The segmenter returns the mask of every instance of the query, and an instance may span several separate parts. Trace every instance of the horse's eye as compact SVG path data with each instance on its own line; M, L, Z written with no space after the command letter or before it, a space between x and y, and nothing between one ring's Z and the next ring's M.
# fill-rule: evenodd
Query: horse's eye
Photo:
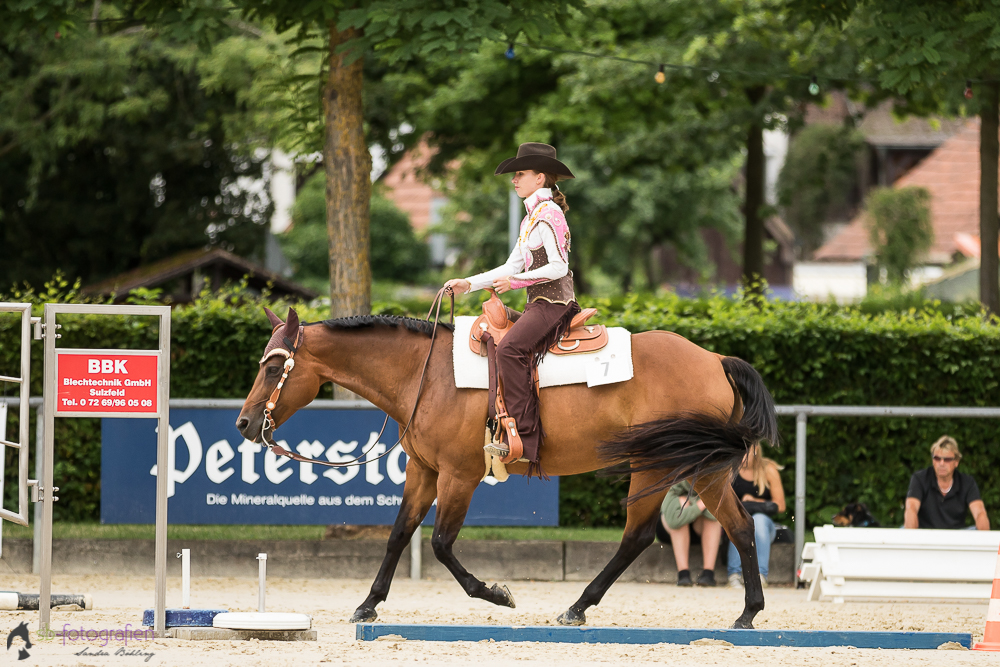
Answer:
M280 374L280 367L276 366L267 366L266 369L266 374L269 376L275 376Z

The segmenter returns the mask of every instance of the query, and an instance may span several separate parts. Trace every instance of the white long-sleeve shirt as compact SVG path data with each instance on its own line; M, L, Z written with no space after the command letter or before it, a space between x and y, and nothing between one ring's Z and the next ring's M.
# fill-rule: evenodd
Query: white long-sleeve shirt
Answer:
M523 201L528 213L522 221L518 241L507 260L502 266L467 278L470 284L470 292L491 287L496 279L510 276L512 289L519 289L530 285L559 279L568 274L569 265L560 252L552 227L548 224L535 223L525 235L524 228L531 220L532 214L537 206L555 206L561 216L562 212L552 200L551 189L541 188ZM546 265L525 271L526 266L532 250L544 246L548 260Z

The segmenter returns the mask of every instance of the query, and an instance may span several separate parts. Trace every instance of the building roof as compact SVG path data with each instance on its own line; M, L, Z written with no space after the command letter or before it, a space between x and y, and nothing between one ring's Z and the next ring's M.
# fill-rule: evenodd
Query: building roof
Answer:
M962 129L967 123L967 119L951 119L936 117L922 117L910 116L900 119L893 114L893 101L887 101L867 111L858 127L865 137L867 143L873 146L883 148L917 148L932 149L942 144Z
M108 297L114 294L123 299L130 291L140 288L160 288L174 281L180 281L186 289L169 295L176 301L190 300L192 292L200 290L200 285L192 289L192 281L199 276L210 279L212 289L217 290L227 281L237 282L247 276L248 287L256 291L268 288L272 295L308 301L316 298L319 294L221 248L191 250L130 271L83 288L82 293L95 296Z
M893 184L894 188L917 186L926 188L931 194L931 217L935 240L925 260L932 264L948 264L957 253L965 256L967 247L963 235L979 235L979 189L980 177L979 154L979 119L965 120L963 127ZM815 259L829 261L858 261L871 255L865 213L861 213L814 254Z

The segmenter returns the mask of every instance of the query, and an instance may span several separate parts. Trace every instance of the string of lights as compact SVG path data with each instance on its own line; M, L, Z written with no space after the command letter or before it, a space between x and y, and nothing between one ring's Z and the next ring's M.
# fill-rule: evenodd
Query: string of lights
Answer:
M512 60L516 57L515 46L569 55L576 55L595 59L608 60L648 66L655 69L654 81L660 85L666 82L665 70L692 71L709 73L708 82L716 83L722 75L757 77L764 76L762 72L725 67L671 63L600 53L521 42L510 42L505 53L506 58ZM820 91L820 84L818 75L794 72L766 73L769 79L809 80L808 91L813 95L818 95ZM862 77L828 76L823 78L831 83L866 83L872 85L880 85L876 78ZM1000 82L1000 79L965 78L964 98L969 99L973 98L972 83Z

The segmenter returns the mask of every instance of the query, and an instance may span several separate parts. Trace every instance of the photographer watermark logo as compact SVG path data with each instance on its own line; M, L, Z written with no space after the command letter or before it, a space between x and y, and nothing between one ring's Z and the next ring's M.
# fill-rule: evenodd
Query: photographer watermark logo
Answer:
M15 629L10 632L7 638L7 650L9 651L15 638L21 638L26 646L19 649L18 660L23 660L29 657L28 649L32 647L29 634L28 628L25 622L21 622Z

